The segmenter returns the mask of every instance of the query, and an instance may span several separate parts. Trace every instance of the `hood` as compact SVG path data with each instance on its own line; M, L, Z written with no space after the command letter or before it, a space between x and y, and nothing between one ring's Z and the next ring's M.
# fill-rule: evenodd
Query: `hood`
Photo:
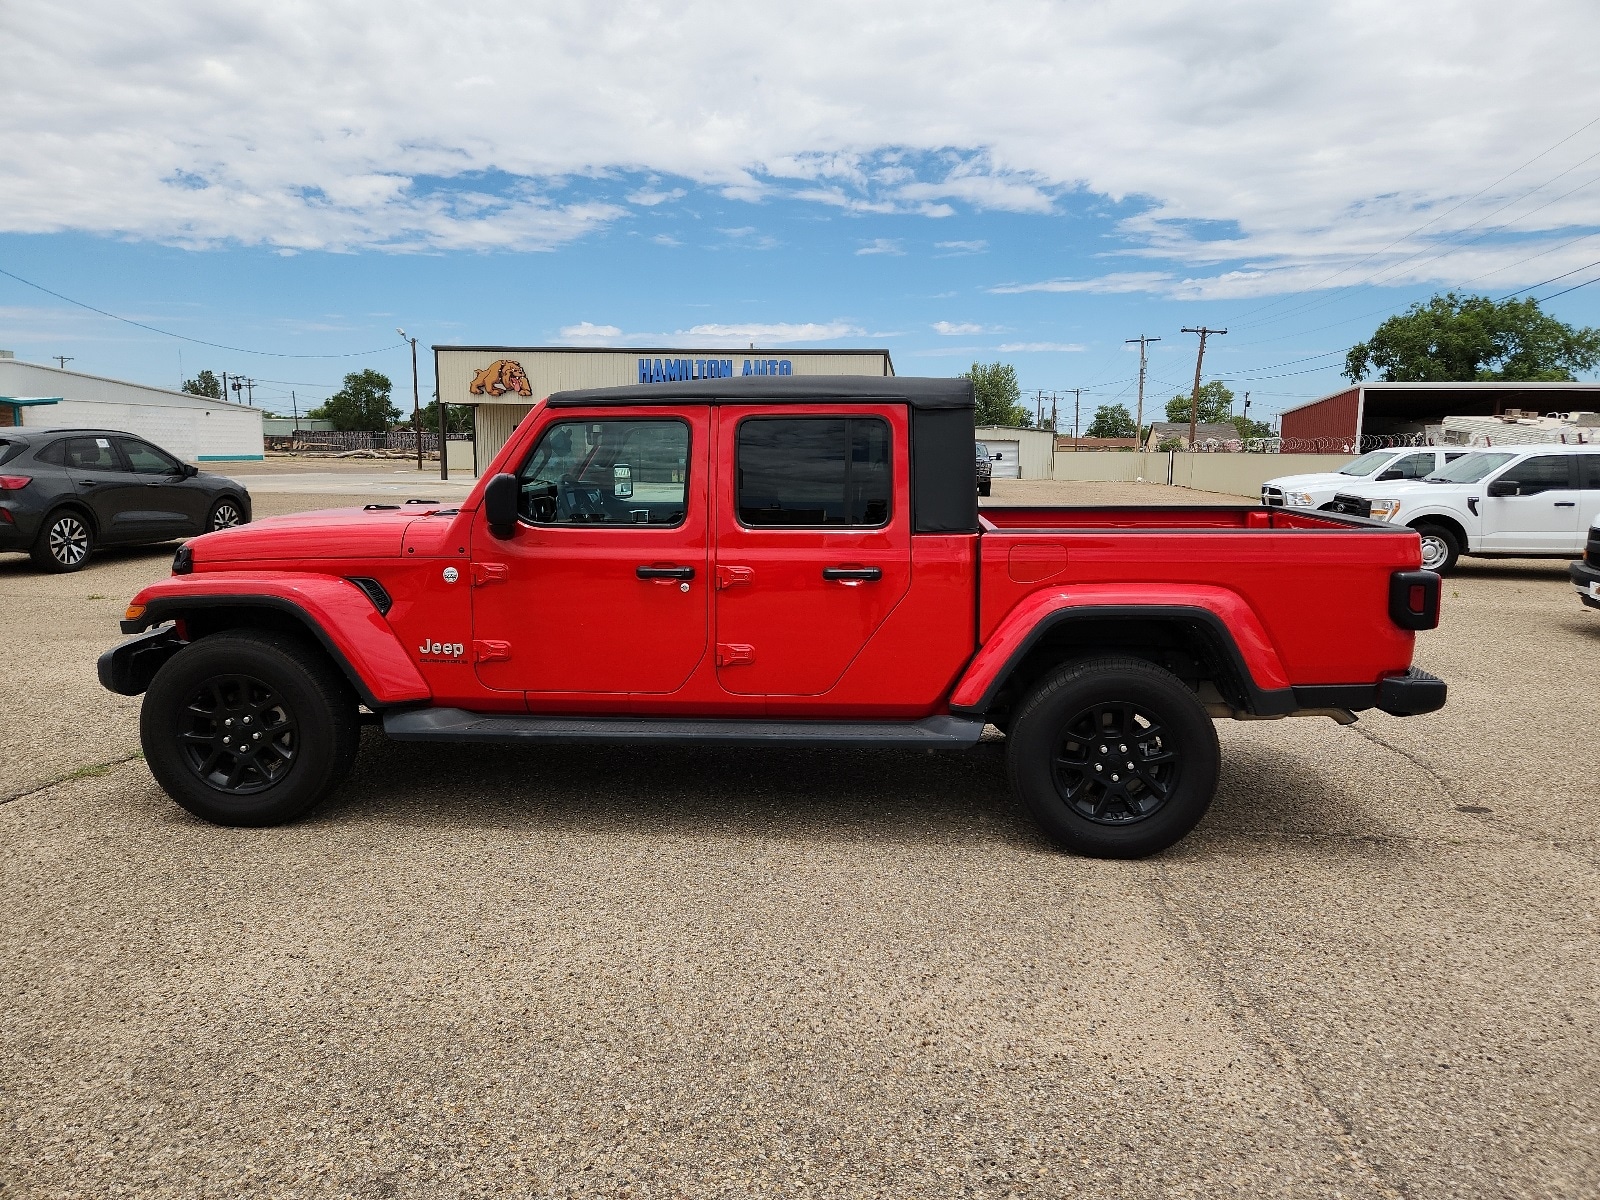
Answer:
M1286 490L1304 490L1310 488L1344 487L1344 485L1360 485L1367 481L1362 477L1342 475L1336 472L1323 472L1286 476L1267 480L1263 485L1276 487Z
M1358 496L1364 499L1385 499L1417 493L1441 494L1482 486L1450 483L1430 484L1415 480L1374 483L1351 480L1352 486L1339 488L1340 493Z
M408 526L438 510L433 507L382 506L320 510L273 517L203 535L187 542L197 567L275 560L329 558L387 558L400 556Z

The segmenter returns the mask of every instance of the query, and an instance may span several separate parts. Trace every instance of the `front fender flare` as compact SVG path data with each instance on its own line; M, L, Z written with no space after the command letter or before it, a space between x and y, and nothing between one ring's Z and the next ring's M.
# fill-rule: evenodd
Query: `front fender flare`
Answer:
M131 608L144 607L137 617L121 622L124 633L132 633L198 613L227 609L266 609L290 616L320 643L346 676L364 703L371 709L431 699L431 690L393 631L365 593L347 579L331 575L261 572L208 572L202 575L174 576L143 589L132 601Z
M1090 619L1178 620L1202 625L1232 662L1252 711L1262 716L1292 712L1297 706L1287 673L1259 617L1241 596L1227 588L1205 585L1097 584L1040 590L1027 597L1012 610L985 643L955 687L949 707L956 712L978 714L987 711L1012 672L1049 631L1066 621Z

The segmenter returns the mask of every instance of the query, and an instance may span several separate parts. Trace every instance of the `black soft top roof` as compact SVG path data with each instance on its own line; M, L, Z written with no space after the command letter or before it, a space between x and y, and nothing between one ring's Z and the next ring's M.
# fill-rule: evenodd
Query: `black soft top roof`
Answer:
M561 391L549 395L548 402L551 407L686 403L850 403L873 402L904 403L915 409L946 410L973 409L974 401L973 385L968 379L950 378L792 375L788 376L753 376Z

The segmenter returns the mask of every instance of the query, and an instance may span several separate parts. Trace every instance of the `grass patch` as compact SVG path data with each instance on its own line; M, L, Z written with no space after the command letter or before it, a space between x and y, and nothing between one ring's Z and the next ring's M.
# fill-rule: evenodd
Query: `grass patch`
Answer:
M91 594L86 597L87 600L103 600L107 598L107 596L102 594Z
M108 773L118 764L114 763L103 763L77 768L66 776L66 780L77 780L102 776Z

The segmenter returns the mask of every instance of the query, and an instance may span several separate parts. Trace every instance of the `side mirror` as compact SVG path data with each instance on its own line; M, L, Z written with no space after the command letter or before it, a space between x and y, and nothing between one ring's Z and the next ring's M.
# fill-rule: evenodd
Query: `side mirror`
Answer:
M1002 460L1002 455L997 453L992 456L992 460L997 462Z
M180 469L184 478L194 478L198 476L200 472L199 467L192 464L181 464Z
M1379 482L1397 480L1403 477L1402 472L1396 469L1382 471L1375 479Z
M492 477L486 486L484 497L484 508L490 532L495 537L504 539L512 536L516 526L520 485L517 475L502 473Z
M1488 495L1492 497L1503 497L1520 495L1520 485L1514 480L1498 479L1489 483L1486 490Z

